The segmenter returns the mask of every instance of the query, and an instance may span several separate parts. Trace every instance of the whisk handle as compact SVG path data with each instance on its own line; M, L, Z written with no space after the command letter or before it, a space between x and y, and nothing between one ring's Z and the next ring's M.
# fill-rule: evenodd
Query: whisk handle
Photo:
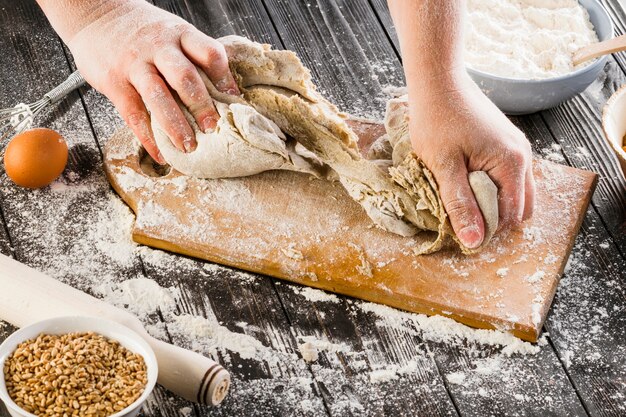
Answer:
M53 104L61 100L71 92L77 89L86 84L86 82L82 76L79 71L75 71L62 83L43 96L49 99L51 104Z

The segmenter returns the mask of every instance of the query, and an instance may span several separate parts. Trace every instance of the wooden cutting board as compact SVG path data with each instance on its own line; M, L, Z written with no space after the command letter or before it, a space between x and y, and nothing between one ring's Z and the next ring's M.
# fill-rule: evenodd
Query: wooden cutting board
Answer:
M464 257L455 247L425 256L415 256L411 249L420 237L404 238L376 228L358 204L351 200L341 186L294 172L274 171L239 179L207 180L189 178L175 171L157 172L127 129L115 133L105 147L105 169L112 186L137 215L132 237L138 243L179 253L418 313L443 315L474 327L502 329L530 342L537 340L596 183L596 174L541 160L535 162L534 171L537 182L537 199L534 217L517 230L497 235L487 248L479 254ZM383 132L379 123L353 122L364 149Z

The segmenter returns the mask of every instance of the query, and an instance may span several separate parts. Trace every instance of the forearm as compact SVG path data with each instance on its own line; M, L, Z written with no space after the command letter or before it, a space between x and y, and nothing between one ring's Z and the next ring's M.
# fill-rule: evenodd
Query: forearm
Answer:
M111 13L123 13L125 7L130 7L135 0L37 0L37 2L50 22L52 26L65 43L69 43L74 36L82 29L89 24Z
M463 38L465 7L465 0L388 0L389 6L399 39L409 93L414 92L436 91L451 88L464 73L463 54Z

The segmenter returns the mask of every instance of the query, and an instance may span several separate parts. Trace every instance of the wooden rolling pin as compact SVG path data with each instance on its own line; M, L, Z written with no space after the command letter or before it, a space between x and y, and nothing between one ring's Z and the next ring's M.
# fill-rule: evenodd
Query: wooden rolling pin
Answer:
M212 360L194 352L157 340L148 334L137 317L125 311L62 283L0 253L0 318L18 327L23 327L42 320L62 316L91 316L104 318L115 321L130 328L143 337L153 349L157 359L159 368L158 383L173 392L188 400L201 404L218 405L226 397L230 384L230 375L222 366Z

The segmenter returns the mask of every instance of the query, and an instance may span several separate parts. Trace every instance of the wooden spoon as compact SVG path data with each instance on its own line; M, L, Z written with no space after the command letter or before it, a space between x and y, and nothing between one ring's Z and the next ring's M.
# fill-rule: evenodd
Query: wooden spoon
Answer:
M607 54L626 50L626 34L615 38L583 47L574 52L573 61L574 66L591 59Z

